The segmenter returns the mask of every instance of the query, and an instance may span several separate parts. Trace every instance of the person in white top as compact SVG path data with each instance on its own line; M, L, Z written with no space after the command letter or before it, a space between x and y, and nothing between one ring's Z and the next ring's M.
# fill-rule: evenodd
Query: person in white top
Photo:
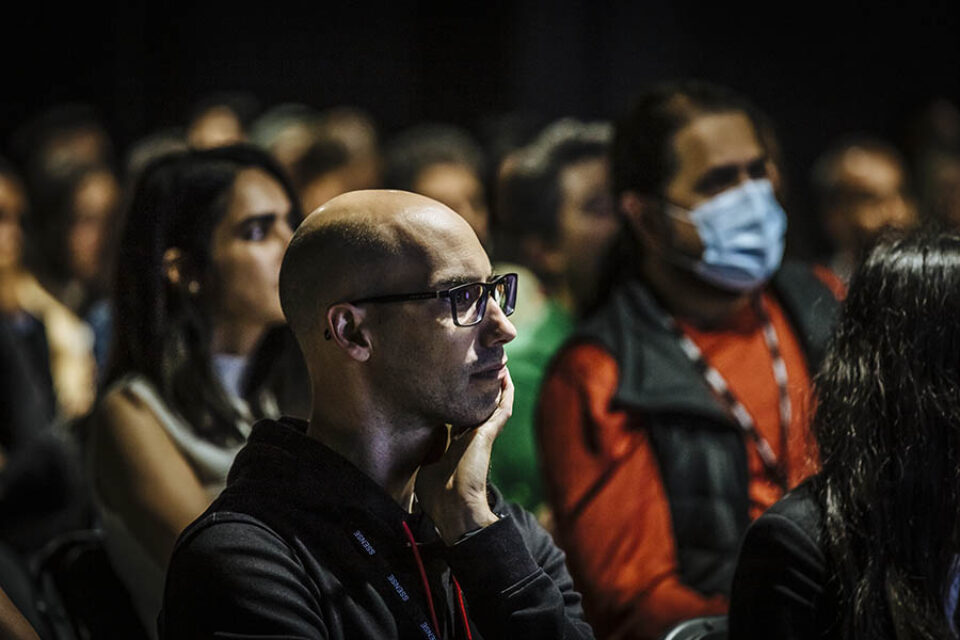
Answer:
M284 251L302 214L293 191L281 170L265 153L246 145L202 151L179 152L161 158L145 169L136 186L120 241L115 296L115 335L105 390L94 412L88 447L88 459L111 562L129 589L146 630L153 636L161 599L163 573L179 532L206 509L222 488L236 452L244 442L254 418L279 414L266 385L271 367L281 359L271 335L284 329L278 290L279 269Z

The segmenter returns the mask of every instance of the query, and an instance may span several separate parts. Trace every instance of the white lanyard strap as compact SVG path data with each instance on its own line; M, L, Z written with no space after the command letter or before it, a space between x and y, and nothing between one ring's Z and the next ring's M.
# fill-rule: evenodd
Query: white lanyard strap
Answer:
M665 317L668 327L676 336L683 351L703 376L707 384L739 425L744 433L754 441L758 453L766 469L781 486L786 487L786 466L780 462L769 443L758 431L753 418L744 406L733 394L720 372L708 363L699 347L683 331L671 317ZM778 387L778 391L781 443L781 455L786 459L789 427L792 413L792 409L788 391L788 379L786 366L782 356L778 338L762 301L758 300L757 309L763 324L762 329L765 341L772 358L774 378Z

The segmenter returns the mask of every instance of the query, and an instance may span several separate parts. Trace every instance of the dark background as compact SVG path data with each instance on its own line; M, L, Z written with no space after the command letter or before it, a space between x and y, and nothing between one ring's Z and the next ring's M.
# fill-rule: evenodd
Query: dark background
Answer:
M960 99L960 2L925 2L900 5L769 3L762 8L737 8L727 3L534 1L439 4L407 0L379 3L298 3L270 0L245 9L238 3L111 3L56 6L39 3L3 8L0 54L6 62L0 108L0 151L6 150L11 131L40 109L64 101L85 101L101 109L121 149L153 128L183 123L196 99L217 90L250 90L266 105L295 100L320 107L351 103L369 110L386 134L425 119L455 122L476 130L485 116L517 111L546 119L564 115L592 118L614 116L643 82L691 76L726 84L748 95L773 118L782 139L795 210L808 208L805 185L810 163L833 139L850 132L874 133L902 143L905 121L918 107L935 97Z

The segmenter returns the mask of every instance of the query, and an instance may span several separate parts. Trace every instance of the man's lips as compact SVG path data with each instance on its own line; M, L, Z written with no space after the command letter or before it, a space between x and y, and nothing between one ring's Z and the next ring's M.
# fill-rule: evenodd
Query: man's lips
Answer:
M499 376L501 372L505 369L507 362L505 357L503 361L489 365L478 371L472 374L474 376L495 378Z

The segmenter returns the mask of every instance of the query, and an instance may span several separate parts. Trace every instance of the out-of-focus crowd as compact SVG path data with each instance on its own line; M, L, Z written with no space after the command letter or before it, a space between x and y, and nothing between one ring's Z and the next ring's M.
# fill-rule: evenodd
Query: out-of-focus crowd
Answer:
M284 414L309 418L311 394L302 355L285 324L277 284L285 248L302 218L341 193L382 188L417 192L447 205L467 221L491 257L496 273L518 272L517 338L505 346L516 393L512 418L494 446L490 478L505 497L533 511L568 553L570 568L597 632L612 637L654 637L681 619L727 611L737 547L747 523L727 523L723 511L743 501L743 516L751 521L819 467L805 447L815 366L827 341L807 344L820 318L801 319L809 292L821 283L839 299L864 254L884 232L929 223L960 230L960 110L946 101L933 103L912 122L909 139L894 143L859 131L837 140L807 171L817 211L786 211L790 224L816 226L824 242L810 283L796 273L774 283L757 318L740 309L737 321L716 331L709 314L685 313L713 296L684 281L644 279L664 267L652 257L665 242L680 248L664 265L699 259L696 239L688 252L683 243L706 199L750 185L769 184L771 203L791 201L775 124L762 114L694 86L657 97L615 123L564 118L550 123L510 116L479 132L444 123L420 123L383 139L372 116L349 105L322 110L291 102L261 110L248 94L217 94L200 101L183 127L152 132L126 149L118 149L95 109L84 105L60 105L23 124L0 154L0 584L40 637L56 637L79 624L66 613L84 587L64 582L70 555L82 552L114 572L88 588L122 594L130 615L90 614L89 633L154 634L166 566L179 534L223 488L232 462L256 419ZM750 413L752 428L734 422L735 447L749 441L750 454L734 472L708 466L729 443L699 441L689 420L713 420L711 398L730 396L729 411ZM689 394L671 359L675 338L694 362L697 390ZM757 385L744 369L759 348L767 359L774 353L774 378ZM640 340L630 332L665 310L672 320ZM684 455L701 456L710 478L693 479ZM697 271L705 282L729 291L729 274ZM616 303L616 285L630 280L647 283ZM768 458L736 425L776 451ZM644 375L631 376L632 358L644 360ZM702 385L715 369L726 386ZM702 487L741 482L703 496ZM763 198L761 185L741 197Z

